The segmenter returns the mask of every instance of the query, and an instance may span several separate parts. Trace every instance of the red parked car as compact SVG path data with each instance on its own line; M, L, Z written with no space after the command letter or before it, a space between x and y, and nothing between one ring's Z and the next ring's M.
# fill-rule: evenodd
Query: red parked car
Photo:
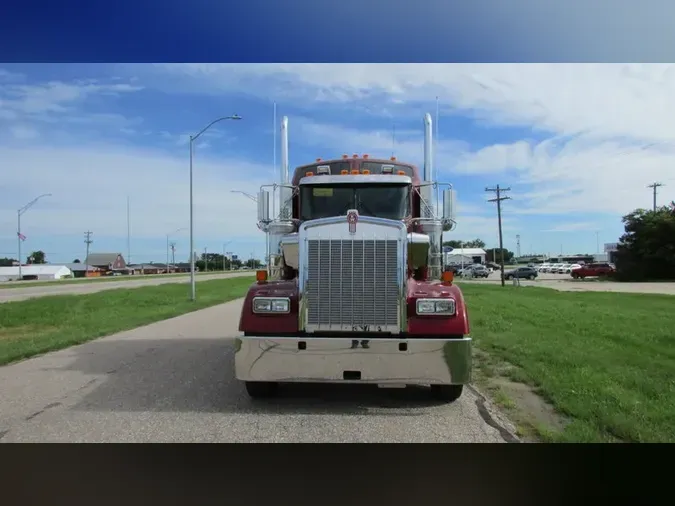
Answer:
M612 264L606 263L591 263L572 270L571 275L574 279L583 279L587 277L601 277L614 275L616 270Z

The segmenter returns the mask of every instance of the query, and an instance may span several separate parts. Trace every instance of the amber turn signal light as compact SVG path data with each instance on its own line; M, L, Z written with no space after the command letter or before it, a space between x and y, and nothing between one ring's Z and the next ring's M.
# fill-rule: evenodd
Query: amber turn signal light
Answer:
M256 273L256 281L259 282L263 282L267 281L267 271L265 270L257 270Z
M445 283L451 283L454 279L454 273L451 271L444 271L441 276L441 281Z

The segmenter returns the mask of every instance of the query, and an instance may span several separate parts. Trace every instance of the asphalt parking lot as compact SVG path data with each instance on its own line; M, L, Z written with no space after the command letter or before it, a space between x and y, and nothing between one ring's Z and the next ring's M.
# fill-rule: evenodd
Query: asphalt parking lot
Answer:
M620 282L590 278L574 280L569 274L540 273L536 280L520 280L520 286L534 286L550 288L562 291L600 291L634 293L643 293L675 295L675 282ZM493 272L487 279L483 278L468 279L456 278L459 283L484 283L497 284L501 282L499 272ZM505 283L513 284L512 280Z

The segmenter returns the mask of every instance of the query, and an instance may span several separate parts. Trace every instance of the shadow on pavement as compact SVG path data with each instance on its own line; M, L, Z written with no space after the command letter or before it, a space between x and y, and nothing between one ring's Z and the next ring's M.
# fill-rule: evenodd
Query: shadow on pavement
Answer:
M249 413L268 414L369 414L386 415L389 408L394 416L421 416L427 413L428 409L442 404L430 397L429 390L423 387L400 389L380 389L373 385L328 385L284 384L277 399L253 401L249 398L242 383L234 378L234 355L233 340L229 338L208 339L200 338L160 338L156 339L127 339L94 341L71 349L73 360L63 369L101 377L88 386L89 391L73 409L87 411L136 412L140 411L159 412Z

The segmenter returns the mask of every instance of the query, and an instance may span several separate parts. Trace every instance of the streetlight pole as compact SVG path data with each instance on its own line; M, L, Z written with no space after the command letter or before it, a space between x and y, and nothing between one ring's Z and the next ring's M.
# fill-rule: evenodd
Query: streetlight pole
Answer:
M167 260L166 264L167 268L167 274L171 273L170 272L169 255L170 247L169 242L170 236L175 234L181 231L185 230L185 227L182 227L169 234L168 232L166 235L166 256Z
M191 295L191 300L196 302L196 289L194 249L194 219L193 184L193 144L195 140L212 126L217 123L224 120L240 120L242 118L236 114L235 115L218 118L210 123L195 135L191 135L189 139L189 166L190 218L189 217L190 222L189 226L190 232L190 264L191 268L190 273Z
M21 254L22 256L21 247L22 240L21 225L21 216L41 198L51 196L48 192L47 194L43 194L37 197L21 208L17 210L17 231L18 251L19 273L19 281L22 280L22 265Z

